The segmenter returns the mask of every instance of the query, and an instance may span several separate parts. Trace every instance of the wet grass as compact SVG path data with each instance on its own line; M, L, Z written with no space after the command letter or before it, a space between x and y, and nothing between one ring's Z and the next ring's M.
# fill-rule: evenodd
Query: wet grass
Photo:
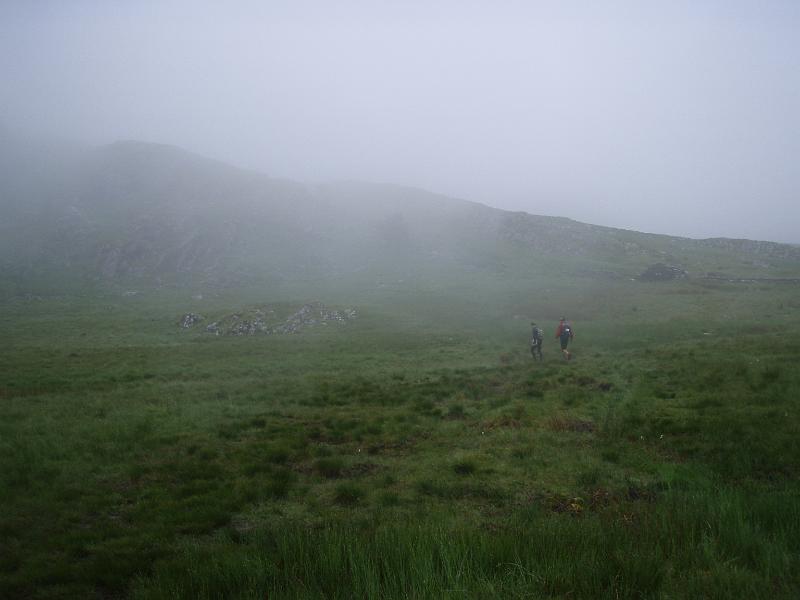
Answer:
M798 520L764 518L793 500L787 492L753 502L743 491L722 490L711 493L684 493L668 491L655 503L628 501L582 512L553 513L539 504L526 506L488 531L464 525L444 528L436 517L421 522L391 523L352 530L335 523L316 531L295 527L253 531L243 538L233 539L223 531L199 545L184 545L176 557L158 562L154 575L136 585L134 598L192 597L197 598L242 597L330 598L373 597L455 598L526 597L634 598L658 597L668 590L678 597L759 597L770 595L790 597L800 581L789 569L796 564Z
M298 336L222 339L172 330L175 309L153 303L142 308L10 306L0 326L9 343L0 353L0 597L50 598L120 596L141 598L296 597L493 597L795 597L800 587L800 445L799 323L788 312L765 327L751 315L766 307L791 302L759 291L664 294L645 287L637 298L604 296L604 311L576 324L575 361L560 361L552 341L541 364L529 361L526 321L473 318L462 331L436 305L425 323L405 317L401 307L355 321L342 331L311 331Z

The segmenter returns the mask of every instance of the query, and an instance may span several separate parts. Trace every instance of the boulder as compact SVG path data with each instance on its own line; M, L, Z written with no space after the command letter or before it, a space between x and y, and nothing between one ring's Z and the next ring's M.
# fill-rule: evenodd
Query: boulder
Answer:
M190 328L204 320L202 316L198 314L192 313L187 313L182 316L180 322L180 327L186 329Z

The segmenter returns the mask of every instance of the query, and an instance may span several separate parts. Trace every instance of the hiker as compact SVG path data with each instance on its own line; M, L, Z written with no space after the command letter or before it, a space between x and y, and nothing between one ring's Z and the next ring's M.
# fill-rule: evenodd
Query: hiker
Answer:
M530 324L532 328L531 339L531 353L534 359L543 360L542 351L543 335L543 331L537 327L535 321Z
M571 324L567 322L565 317L562 315L557 329L555 337L560 340L561 351L566 360L571 360L571 354L567 348L570 341L574 336Z

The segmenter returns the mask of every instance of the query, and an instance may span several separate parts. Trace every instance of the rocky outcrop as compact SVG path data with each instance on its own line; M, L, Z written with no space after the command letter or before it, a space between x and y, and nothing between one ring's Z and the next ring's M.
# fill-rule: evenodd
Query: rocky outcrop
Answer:
M206 328L207 332L216 335L224 335L245 336L263 334L267 335L296 334L308 328L331 323L343 324L356 318L357 314L356 310L351 308L339 309L331 309L318 302L304 304L285 317L281 317L278 310L267 307L254 307L235 313L225 315L209 324Z
M312 327L319 324L326 324L329 322L337 322L342 323L356 318L356 312L354 309L332 310L319 303L304 305L298 310L287 318L284 323L274 328L271 333L298 333L308 327Z
M180 327L184 329L190 328L203 321L204 320L202 316L198 314L192 313L187 313L182 316L180 322Z
M661 263L657 263L649 267L637 277L642 281L668 281L680 279L685 279L688 277L688 273L680 267Z

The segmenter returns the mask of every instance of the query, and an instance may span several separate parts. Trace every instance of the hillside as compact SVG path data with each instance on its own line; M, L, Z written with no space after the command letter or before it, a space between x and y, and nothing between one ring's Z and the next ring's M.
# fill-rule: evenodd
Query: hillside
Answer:
M216 285L277 284L288 281L397 274L437 278L435 274L523 274L555 260L550 266L583 276L632 277L654 262L673 263L696 277L711 272L735 276L785 277L797 276L800 248L782 244L724 239L698 240L640 233L584 224L567 219L508 212L411 188L355 182L306 185L235 168L170 146L123 141L100 148L51 148L21 143L6 135L0 144L0 219L1 224L0 259L3 279L23 287L28 280L120 282L133 279L144 283L193 281Z
M36 146L3 152L0 252L0 496L0 598L431 598L797 598L800 587L800 450L798 428L800 309L796 283L773 281L799 275L798 247L743 240L693 240L593 226L565 219L507 212L414 189L356 182L304 185L241 170L169 147L127 142L96 149ZM576 327L567 361L553 335L561 314ZM528 336L533 319L546 331L542 360L532 360Z

